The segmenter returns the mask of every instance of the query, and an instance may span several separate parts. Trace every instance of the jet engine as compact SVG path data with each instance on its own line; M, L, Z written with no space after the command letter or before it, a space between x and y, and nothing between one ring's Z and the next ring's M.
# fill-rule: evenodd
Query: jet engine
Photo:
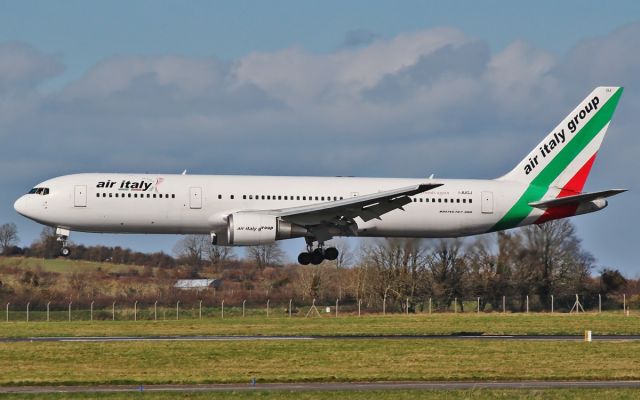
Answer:
M281 220L275 216L263 214L246 212L238 212L229 215L227 218L227 239L228 245L243 246L249 246L274 243L277 240L286 239L305 236L308 232L305 227L289 223Z

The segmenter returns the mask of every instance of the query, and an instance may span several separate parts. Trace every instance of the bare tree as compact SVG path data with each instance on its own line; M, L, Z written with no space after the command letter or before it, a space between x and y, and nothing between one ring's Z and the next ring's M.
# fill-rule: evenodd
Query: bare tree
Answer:
M235 258L235 253L232 247L226 246L220 246L212 244L208 239L207 241L208 245L204 248L204 255L212 265L212 266L216 267L220 266L226 262L231 260Z
M208 236L204 235L187 235L178 241L174 247L173 251L181 260L185 264L190 268L189 274L192 278L197 276L201 267L202 267L205 251L208 245Z
M580 241L576 234L573 224L567 219L551 220L541 225L523 228L524 241L523 246L524 254L523 261L532 274L534 284L533 288L539 296L542 303L545 307L550 304L550 294L571 294L576 293L583 288L595 261L592 256L581 248Z
M282 263L285 255L278 242L254 246L249 246L247 249L247 257L255 262L258 267L262 269L268 266L278 265Z
M17 226L13 223L6 223L0 226L0 254L4 254L8 253L11 248L17 244L19 239L17 233Z
M333 240L332 244L338 251L338 258L334 262L337 268L347 268L353 264L354 260L354 255L352 251L348 241L342 238Z
M441 239L437 243L429 259L429 266L433 283L433 291L436 296L442 298L448 307L455 297L462 298L465 293L466 278L468 273L468 266L462 251L462 241L458 239Z

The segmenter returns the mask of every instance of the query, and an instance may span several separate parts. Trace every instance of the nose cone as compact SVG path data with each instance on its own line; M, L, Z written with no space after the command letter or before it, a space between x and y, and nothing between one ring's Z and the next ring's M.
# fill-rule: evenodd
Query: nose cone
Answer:
M21 197L15 201L14 205L14 209L20 214L24 216L27 216L28 209L26 196Z

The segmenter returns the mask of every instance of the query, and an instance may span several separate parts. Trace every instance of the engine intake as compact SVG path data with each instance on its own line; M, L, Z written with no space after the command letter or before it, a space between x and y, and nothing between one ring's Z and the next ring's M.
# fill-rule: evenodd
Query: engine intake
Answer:
M308 232L306 228L301 226L289 223L271 215L255 213L239 212L228 215L227 227L227 240L229 245L244 246L248 246L275 243L276 240L286 239L305 236Z

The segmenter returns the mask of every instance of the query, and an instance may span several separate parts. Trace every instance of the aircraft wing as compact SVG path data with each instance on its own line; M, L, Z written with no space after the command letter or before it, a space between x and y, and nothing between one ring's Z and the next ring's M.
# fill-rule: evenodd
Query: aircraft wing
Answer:
M626 191L626 189L613 189L597 192L583 193L575 195L534 202L529 203L529 206L542 209L584 202L592 201L597 199L601 199L615 195Z
M443 185L439 183L424 183L380 192L333 201L289 208L270 210L256 210L257 213L264 213L278 217L288 222L307 227L319 238L332 235L326 233L331 227L348 228L354 234L353 229L358 229L353 220L358 216L365 222L374 219L380 219L384 214L397 209L403 210L403 206L412 202L411 196L431 190Z

